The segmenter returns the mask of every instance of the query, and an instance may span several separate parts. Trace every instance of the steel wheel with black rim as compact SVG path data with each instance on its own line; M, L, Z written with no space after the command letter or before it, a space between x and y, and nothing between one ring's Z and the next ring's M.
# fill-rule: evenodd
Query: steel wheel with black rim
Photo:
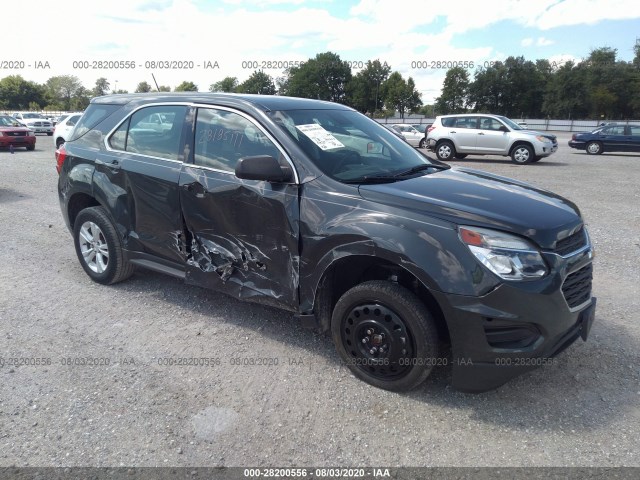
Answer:
M74 241L77 254L84 271L95 281L102 284L112 284L124 280L132 275L134 267L125 260L121 241L111 221L102 207L91 207L83 210L79 213L74 222Z
M425 306L412 292L397 284L385 281L369 281L358 285L347 291L338 301L333 311L331 328L333 340L342 359L357 377L377 387L395 391L406 391L419 385L428 377L435 362L438 350L438 336L434 320Z

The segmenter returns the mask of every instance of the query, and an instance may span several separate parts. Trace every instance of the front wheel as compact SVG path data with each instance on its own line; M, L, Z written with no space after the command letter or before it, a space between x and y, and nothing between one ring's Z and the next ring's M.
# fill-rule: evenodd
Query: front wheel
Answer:
M86 273L96 282L107 285L119 282L133 275L134 267L126 261L120 238L110 219L102 207L91 207L83 210L79 213L74 222L74 241L77 255L82 266Z
M513 162L519 164L524 164L531 163L534 158L534 153L531 147L525 144L521 144L514 147L512 151L511 156Z
M338 301L333 311L331 325L332 337L342 361L348 366L355 376L376 387L394 391L405 391L417 387L428 377L436 361L438 350L438 336L434 319L423 303L411 292L397 284L385 281L368 281L351 288Z
M600 142L592 141L593 142L589 142L586 146L586 152L591 155L597 155L602 154L603 150L602 145Z

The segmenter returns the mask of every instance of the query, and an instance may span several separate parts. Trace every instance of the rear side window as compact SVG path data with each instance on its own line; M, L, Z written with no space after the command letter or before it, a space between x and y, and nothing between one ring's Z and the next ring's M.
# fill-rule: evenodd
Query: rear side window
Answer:
M280 155L278 148L262 132L257 126L247 119L236 113L224 110L211 108L199 108L197 114L195 133L194 164L234 173L237 162L240 158L251 156L266 155L279 159Z
M117 110L121 109L123 105L94 104L90 104L85 111L73 132L73 137L69 140L72 141L78 139L94 128L105 119Z
M112 149L173 160L179 160L179 149L187 108L186 106L177 106L168 105L164 106L156 106L143 108L137 111L113 133L109 139L109 144Z
M633 136L640 136L640 126L630 126L630 134Z
M449 117L445 118L442 118L441 123L442 121L442 125L446 127L453 127L456 120L456 118L454 117Z

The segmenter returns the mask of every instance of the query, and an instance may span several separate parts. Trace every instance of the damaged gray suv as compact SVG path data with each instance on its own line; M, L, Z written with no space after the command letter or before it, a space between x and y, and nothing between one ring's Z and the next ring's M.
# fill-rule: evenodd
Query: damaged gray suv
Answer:
M96 282L109 285L129 278L137 268L157 271L245 300L279 307L295 314L300 323L331 333L341 360L361 379L380 388L400 391L419 386L436 366L452 367L452 385L467 392L493 389L515 376L544 364L580 337L586 340L595 315L595 299L592 295L592 247L578 207L566 199L531 185L467 168L454 168L427 157L374 121L345 106L316 100L258 95L159 93L105 96L93 99L69 139L56 153L60 206L82 268Z

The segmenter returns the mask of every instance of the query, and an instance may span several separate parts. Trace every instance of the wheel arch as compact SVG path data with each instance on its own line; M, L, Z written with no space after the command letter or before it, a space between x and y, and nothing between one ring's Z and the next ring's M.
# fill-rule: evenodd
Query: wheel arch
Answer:
M516 140L511 146L508 152L508 156L511 156L515 148L516 148L521 145L525 145L529 147L532 151L534 156L535 156L535 148L532 143L526 140Z
M341 256L336 259L324 270L315 288L314 311L321 331L325 332L330 329L331 315L338 300L349 289L361 283L372 280L382 280L396 283L415 294L435 318L439 336L444 341L449 341L449 334L444 315L442 310L436 299L422 280L409 270L391 260L376 256L359 254Z
M67 205L67 212L70 228L73 230L76 218L79 213L86 208L96 206L100 206L104 207L95 197L85 192L76 192L70 196Z

